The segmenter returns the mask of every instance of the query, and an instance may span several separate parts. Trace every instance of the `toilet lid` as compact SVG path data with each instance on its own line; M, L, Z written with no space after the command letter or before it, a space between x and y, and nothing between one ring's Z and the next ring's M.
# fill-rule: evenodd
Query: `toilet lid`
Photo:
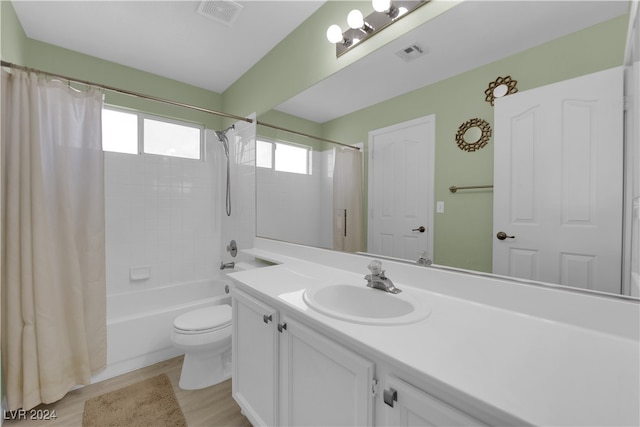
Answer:
M225 304L198 309L178 316L174 321L174 327L177 329L187 331L216 330L227 326L231 323L232 313L231 306Z

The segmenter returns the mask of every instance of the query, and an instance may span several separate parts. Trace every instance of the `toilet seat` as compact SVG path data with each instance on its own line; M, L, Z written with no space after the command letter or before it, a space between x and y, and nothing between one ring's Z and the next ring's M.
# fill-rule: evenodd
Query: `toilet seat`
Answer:
M231 305L223 305L211 306L185 313L177 317L174 321L174 328L177 333L184 334L200 334L220 330L230 326L232 318L232 314Z

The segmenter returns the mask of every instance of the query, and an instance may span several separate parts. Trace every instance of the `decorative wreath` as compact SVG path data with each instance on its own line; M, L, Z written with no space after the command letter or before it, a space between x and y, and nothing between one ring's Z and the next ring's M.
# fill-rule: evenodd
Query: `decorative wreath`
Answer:
M492 133L491 127L487 121L478 118L474 118L462 124L459 128L456 134L456 143L460 149L469 152L477 151L487 145ZM475 141L469 142L464 139L465 132L474 127L478 127L480 129L481 133L480 137Z
M518 92L517 86L517 80L513 80L510 75L503 77L499 77L494 81L489 83L488 87L484 92L486 96L485 100L494 106L494 102L496 97L500 97L509 95ZM504 91L501 95L496 96L495 89L503 85L505 86Z

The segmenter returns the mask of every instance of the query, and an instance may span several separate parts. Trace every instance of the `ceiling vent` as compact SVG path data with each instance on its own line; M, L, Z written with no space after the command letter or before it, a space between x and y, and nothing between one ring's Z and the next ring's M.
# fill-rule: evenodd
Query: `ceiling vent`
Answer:
M203 16L224 24L230 26L236 21L242 10L243 6L240 4L230 0L203 0L198 7L198 13Z
M406 62L410 62L426 54L427 50L417 43L414 43L396 52L396 55L403 59Z

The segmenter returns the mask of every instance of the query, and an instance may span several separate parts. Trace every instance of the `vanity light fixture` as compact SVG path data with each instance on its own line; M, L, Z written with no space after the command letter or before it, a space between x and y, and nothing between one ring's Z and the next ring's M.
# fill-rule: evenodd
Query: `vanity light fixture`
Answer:
M381 12L386 14L393 19L397 17L401 11L392 4L391 0L372 0L373 9L377 12ZM405 11L406 14L406 8Z
M429 2L431 0L372 0L372 4L374 11L365 18L361 11L355 9L350 12L347 17L347 22L350 28L343 32L340 26L335 24L330 26L327 31L327 39L336 45L336 57L340 56L356 45L362 42L416 9L421 6Z
M364 20L364 17L361 11L357 9L353 9L348 15L347 18L347 22L350 28L354 29L358 29L366 33L371 33L375 29L368 23Z
M351 46L353 42L352 39L347 39L343 34L339 25L333 24L327 30L326 35L329 42L334 43L338 45L342 45L345 49Z

